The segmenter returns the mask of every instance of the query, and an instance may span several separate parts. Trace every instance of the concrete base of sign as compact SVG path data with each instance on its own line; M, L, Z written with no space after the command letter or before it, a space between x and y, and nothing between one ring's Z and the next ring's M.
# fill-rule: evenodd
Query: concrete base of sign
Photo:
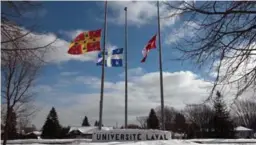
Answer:
M157 130L136 129L115 129L113 130L107 130L109 131L103 130L99 130L94 132L92 137L92 141L95 142L100 142L117 141L132 141L151 140L167 140L171 139L171 132L167 131Z

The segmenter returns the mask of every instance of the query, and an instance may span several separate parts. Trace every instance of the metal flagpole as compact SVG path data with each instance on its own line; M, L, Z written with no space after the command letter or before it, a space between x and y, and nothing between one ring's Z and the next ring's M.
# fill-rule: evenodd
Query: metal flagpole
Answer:
M128 102L127 99L128 95L127 86L127 7L124 8L125 12L125 128L127 128L127 106Z
M102 69L101 84L100 100L99 116L99 130L101 130L102 126L102 116L103 106L103 102L104 86L104 77L105 69L104 71L105 67L105 55L106 39L106 30L107 20L106 22L107 18L107 0L105 2L105 9L104 24L104 31L103 38L104 36L103 45L103 54L102 59L103 57L102 64Z
M160 28L160 21L159 6L159 0L157 1L157 5L158 21L158 37L159 53L159 61L160 77L160 87L161 103L161 113L162 119L161 117L162 128L160 129L165 130L165 126L164 121L165 123L164 119L165 121L164 110L164 101L163 86L163 82L162 67L162 56L161 43Z

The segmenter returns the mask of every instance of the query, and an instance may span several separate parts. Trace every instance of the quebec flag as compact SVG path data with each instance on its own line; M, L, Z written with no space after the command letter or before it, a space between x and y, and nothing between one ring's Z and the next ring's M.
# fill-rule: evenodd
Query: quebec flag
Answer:
M110 50L107 52L105 52L105 66L108 67L122 67L123 65L123 48L118 48L116 49ZM101 67L103 60L102 62L103 58L102 56L103 52L101 52L98 54L98 58L97 65L100 65Z

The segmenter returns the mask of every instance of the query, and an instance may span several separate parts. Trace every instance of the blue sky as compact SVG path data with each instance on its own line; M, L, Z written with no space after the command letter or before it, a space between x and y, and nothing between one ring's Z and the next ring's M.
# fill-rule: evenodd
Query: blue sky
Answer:
M36 88L38 95L35 102L40 110L32 121L39 129L42 126L51 107L55 107L59 115L61 124L65 125L76 126L80 125L83 117L87 115L92 125L98 118L98 109L100 93L100 87L101 68L95 65L97 53L91 53L80 56L70 56L67 52L69 43L78 33L88 30L95 30L103 27L104 6L104 2L88 2L84 1L74 2L51 2L43 2L43 8L37 10L39 16L37 23L40 27L34 33L42 38L40 43L46 43L58 38L51 51L47 53L46 58L47 63L38 79ZM149 40L157 31L157 11L155 2L144 2L118 1L118 2L108 2L107 46L107 49L118 47L124 47L124 7L128 6L128 54L129 104L128 109L129 119L129 123L136 123L136 116L146 116L151 108L155 108L160 105L158 53L157 49L150 51L145 64L140 63L142 56L142 50ZM166 19L161 19L162 51L163 57L164 85L166 105L172 106L178 108L182 108L188 103L195 103L206 99L211 83L203 78L208 73L203 70L198 70L191 61L183 62L169 60L177 57L179 53L173 49L175 47L174 43L178 42L183 38L188 38L193 36L193 31L188 27L196 24L190 23L185 25L185 17L177 17ZM117 124L122 125L124 121L124 75L123 77L124 68L106 68L105 78L106 78L104 102L103 123L111 126ZM167 16L170 13L163 4L160 8L161 17ZM31 18L36 14L27 12L26 17Z
M44 11L45 15L40 19L40 27L42 31L54 33L59 38L64 40L68 42L73 38L70 34L77 30L94 30L99 28L103 28L103 17L104 11L103 6L104 2L91 2L82 1L78 2L43 2L45 10ZM152 21L150 21L146 24L136 24L135 25L133 21L131 25L128 20L128 62L129 68L141 67L149 72L158 70L158 54L157 50L151 51L147 60L146 64L141 64L140 61L142 59L142 55L141 51L147 42L157 31L157 25L156 17L151 17ZM100 68L96 66L93 62L68 61L59 63L62 67L61 71L68 71L72 70L81 72L83 74L100 76ZM189 64L185 64L181 65L181 62L176 61L172 61L169 59L173 59L174 50L172 49L173 45L167 45L166 43L162 43L163 57L163 69L170 71L176 71L180 70L193 69ZM107 28L107 43L112 46L120 47L124 47L124 25L115 23L110 21ZM106 76L111 78L122 72L124 68L112 68L107 70L107 74ZM165 27L161 30L163 31L162 42L164 42L166 38L165 37L167 33L171 32L172 29L176 29L175 24L166 28ZM114 2L110 2L108 11L109 11L108 19L113 19L114 15L113 14L114 11L111 6ZM50 66L46 69L51 71L56 70L57 72L55 65L48 65ZM151 11L156 11L156 9L152 9ZM176 25L181 24L178 21ZM124 9L121 6L120 9ZM90 71L87 69L90 68ZM175 35L172 37L176 37ZM129 14L129 7L128 12Z

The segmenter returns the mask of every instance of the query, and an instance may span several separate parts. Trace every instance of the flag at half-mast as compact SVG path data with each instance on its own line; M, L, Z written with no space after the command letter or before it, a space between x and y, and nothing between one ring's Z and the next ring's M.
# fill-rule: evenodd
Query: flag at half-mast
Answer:
M101 33L101 29L97 29L99 30L95 30L83 32L78 35L71 43L69 47L68 53L74 55L78 55L83 54L89 52L96 51L100 51L101 49L100 50Z
M156 48L156 35L154 35L149 41L142 51L143 57L143 59L141 61L142 63L146 61L147 56L150 50Z
M105 52L105 66L108 67L122 67L123 65L123 48L117 48L115 49L110 50L112 49L108 50L110 51ZM103 64L103 52L100 52L98 55L97 65L99 66Z

